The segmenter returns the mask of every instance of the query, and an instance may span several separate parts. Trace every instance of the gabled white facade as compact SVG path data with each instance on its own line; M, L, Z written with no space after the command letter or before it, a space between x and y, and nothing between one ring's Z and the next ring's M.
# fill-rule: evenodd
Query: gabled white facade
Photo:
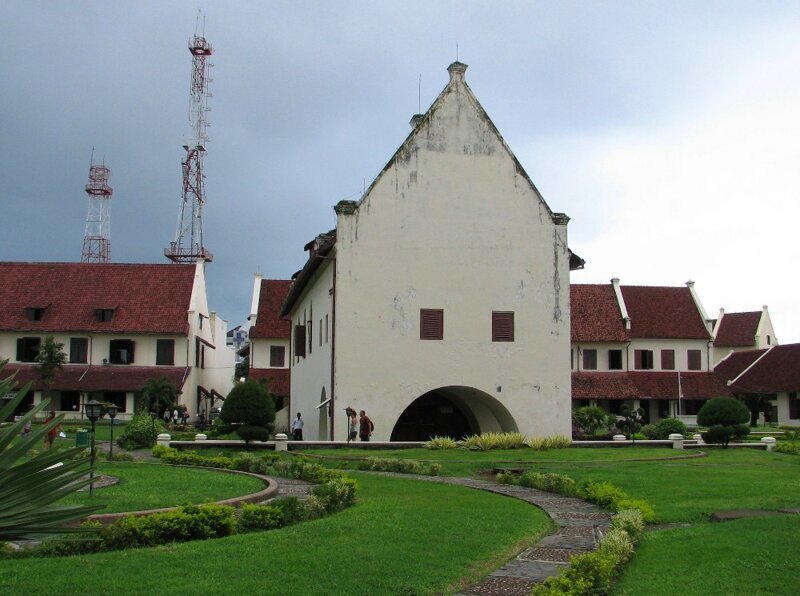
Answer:
M294 343L305 341L301 356L293 345L291 377L292 409L304 414L307 439L346 438L344 407L365 410L376 426L373 440L405 439L456 428L461 432L520 431L530 436L570 434L569 307L569 253L567 245L567 216L552 212L502 139L464 80L465 65L456 62L449 69L450 81L428 112L415 122L414 130L358 203L342 202L338 206L335 245L313 256L297 280L285 309L292 318ZM513 341L493 341L493 319L513 317ZM422 316L442 317L441 339L422 339Z

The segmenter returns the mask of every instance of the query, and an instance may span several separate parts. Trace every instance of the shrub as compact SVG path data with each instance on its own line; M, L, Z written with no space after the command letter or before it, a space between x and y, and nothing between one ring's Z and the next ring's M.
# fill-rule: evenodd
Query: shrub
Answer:
M257 437L263 437L267 438L273 427L275 416L274 401L265 384L254 380L250 380L235 385L226 398L225 403L219 417L223 422L228 424L249 446L249 441ZM261 427L264 431L257 431L252 427Z
M519 476L509 471L500 471L496 476L496 481L501 484L518 485L519 483Z
M485 434L473 435L467 437L461 441L461 445L467 449L476 450L490 450L497 447L497 442L494 436L494 433L483 433Z
M779 453L794 455L799 455L800 451L795 443L789 442L777 442L772 450Z
M280 511L284 521L284 525L289 525L303 521L307 515L306 507L295 497L291 496L277 499L270 501L269 505Z
M169 452L172 448L162 445L155 445L152 449L152 455L157 458L161 458L163 454Z
M584 435L591 436L599 429L606 426L608 414L601 408L597 406L587 406L576 409L573 413L573 423Z
M618 528L612 528L603 538L596 551L574 557L570 560L570 565L557 576L548 578L545 582L534 587L530 594L534 596L560 596L566 594L575 596L588 595L601 595L610 593L612 580L621 566L630 559L633 553L633 544L627 532Z
M644 531L644 520L640 509L622 509L612 519L612 528L625 531L633 543L637 543Z
M742 402L733 398L722 397L712 399L706 402L699 411L697 417L698 424L710 428L706 433L702 433L703 439L708 443L719 443L726 447L732 437L741 436L743 429L739 428L750 420L750 413L748 409Z
M123 461L125 462L134 461L134 457L130 453L122 452L114 452L111 457L112 461Z
M570 438L558 435L548 437L536 438L531 439L528 443L529 447L537 451L544 451L550 449L558 449L570 447L572 443Z
M313 487L307 501L307 506L311 515L318 516L334 513L352 505L355 501L355 493L357 488L357 484L355 480L350 478L337 478L320 485Z
M367 458L358 463L357 469L361 470L382 471L407 474L430 475L437 475L441 468L439 464L429 464L415 460L386 458Z
M267 474L271 465L280 457L276 454L256 454L249 452L243 452L238 454L234 457L232 462L234 469L247 472L259 474Z
M578 493L577 483L571 478L564 475L546 473L530 472L526 472L519 477L518 485L559 494L566 496L576 496Z
M680 420L673 418L666 418L661 420L655 425L656 433L655 439L668 439L670 434L680 434L685 436L687 434L688 430L685 424Z
M427 442L425 442L424 446L429 449L453 449L458 447L458 443L450 437L445 437L435 436Z
M595 503L605 509L617 512L628 509L636 509L641 512L643 520L649 523L655 519L655 513L651 505L645 501L640 499L632 499L620 488L609 482L597 482L587 481L582 486L580 492L580 496L587 500Z
M647 439L653 440L658 438L658 430L655 424L647 424L642 427L641 432Z
M310 463L304 458L297 458L295 459L281 459L275 460L272 466L276 473L281 476L303 480L314 483L320 484L336 478L344 478L344 473L338 470L327 469L317 464Z
M264 505L246 504L240 510L237 524L238 532L246 532L260 530L268 530L281 527L285 524L284 511L279 507L268 504Z
M114 550L147 546L153 546L161 544L226 536L235 532L236 524L233 507L210 504L195 506L183 506L174 510L140 517L128 516L103 530L104 550Z
M124 449L130 450L149 447L154 445L157 434L164 430L164 423L160 420L153 420L148 411L143 409L136 412L133 417L126 426L122 434L117 440L117 444Z

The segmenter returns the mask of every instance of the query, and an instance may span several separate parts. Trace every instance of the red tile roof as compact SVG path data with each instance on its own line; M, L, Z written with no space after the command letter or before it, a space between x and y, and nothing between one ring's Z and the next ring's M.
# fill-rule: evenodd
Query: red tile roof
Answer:
M274 395L287 398L290 394L290 372L287 367L286 369L250 369L248 378L257 380L266 379L268 384L269 391Z
M597 285L589 284L574 284L570 286L571 322L571 337L573 342L620 342L628 340L628 333L625 327L612 284Z
M718 347L734 347L755 346L755 337L762 314L761 310L756 312L728 313L724 313L719 323L719 328L715 337L714 345Z
M624 302L631 320L630 337L635 338L686 339L709 339L710 335L699 310L693 299L688 287L621 286Z
M167 377L180 391L191 369L182 367L150 367L105 365L99 366L77 365L68 365L56 372L52 389L56 391L140 391L148 379ZM16 365L8 364L2 372L11 374L17 370L16 387L20 387L28 382L33 380L33 390L40 390L44 388L40 382L35 365Z
M196 265L170 264L5 263L0 263L0 331L27 331L43 333L66 332L91 332L169 334L188 334L188 314ZM97 322L94 309L115 309L110 322ZM45 308L44 315L40 321L29 321L26 316L26 308Z
M637 389L628 376L625 372L618 373L604 372L595 373L579 372L572 372L572 399L633 399L638 396Z
M291 330L291 321L280 319L281 306L289 291L292 280L262 280L261 284L256 324L250 328L249 337L254 338L274 338L289 339Z
M717 364L714 369L715 373L726 381L733 380L765 353L767 349L753 350L733 352Z
M677 399L679 393L678 372L646 371L613 373L609 372L592 373L586 372L572 372L572 399ZM705 399L722 396L729 396L730 392L721 378L710 372L682 372L680 374L680 392L683 399Z
M739 377L731 387L735 392L758 393L768 393L800 391L800 344L785 344L772 347L750 368Z

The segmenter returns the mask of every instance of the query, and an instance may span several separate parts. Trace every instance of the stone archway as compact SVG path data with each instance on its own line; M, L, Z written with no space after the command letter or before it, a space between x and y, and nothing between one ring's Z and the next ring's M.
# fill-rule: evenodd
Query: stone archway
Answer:
M448 386L429 391L411 402L402 413L395 424L391 434L391 441L424 441L436 436L447 436L457 439L473 434L490 431L499 432L512 432L518 430L515 421L503 404L488 394L472 387Z

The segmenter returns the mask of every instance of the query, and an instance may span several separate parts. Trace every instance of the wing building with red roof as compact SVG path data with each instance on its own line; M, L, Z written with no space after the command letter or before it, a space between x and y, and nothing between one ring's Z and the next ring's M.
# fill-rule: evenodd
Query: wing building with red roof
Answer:
M16 373L17 389L30 380L33 390L25 406L41 400L45 389L49 389L52 409L73 416L81 416L84 402L94 399L117 404L122 419L129 418L142 404L139 393L148 379L164 377L180 390L179 405L186 405L192 417L210 409L209 400L226 395L232 385L233 353L225 344L226 322L208 309L203 261L194 264L0 263L0 360L9 360L3 373ZM48 388L39 379L36 357L39 348L49 335L62 345L67 361Z

